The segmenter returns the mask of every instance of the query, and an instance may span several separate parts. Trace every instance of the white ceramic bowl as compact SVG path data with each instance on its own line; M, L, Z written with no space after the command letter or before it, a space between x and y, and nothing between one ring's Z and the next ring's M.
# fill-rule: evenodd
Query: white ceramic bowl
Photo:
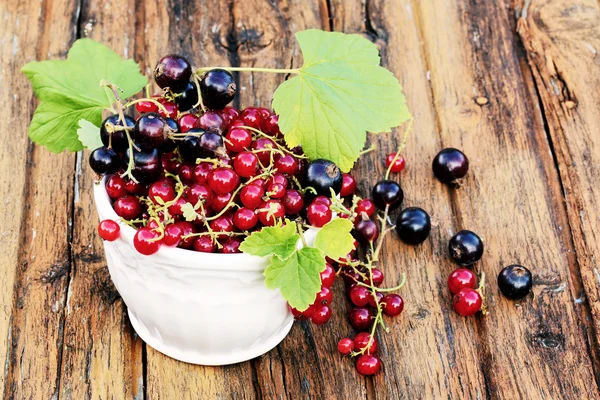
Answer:
M266 259L245 254L209 254L162 246L156 254L149 256L140 255L133 247L134 229L120 222L112 206L103 181L94 186L94 197L100 220L111 219L119 222L121 229L120 238L113 242L104 242L107 263L112 280L127 306L132 325L140 337L153 348L173 358L190 363L205 365L224 365L240 362L262 355L278 345L290 331L293 323L293 317L278 290L270 290L265 286L263 272L268 263Z

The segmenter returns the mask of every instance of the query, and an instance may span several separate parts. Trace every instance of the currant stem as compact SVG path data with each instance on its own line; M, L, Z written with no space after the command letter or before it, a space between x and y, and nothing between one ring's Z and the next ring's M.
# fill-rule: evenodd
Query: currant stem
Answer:
M195 75L199 73L208 71L214 69L221 69L232 72L261 72L269 73L292 74L298 74L300 71L300 69L276 69L266 68L244 67L224 67L220 66L218 67L203 67L197 69Z
M383 242L385 236L389 231L390 230L386 230L386 227L387 219L389 211L389 205L386 205L383 218L381 222L382 226L381 231L381 233L378 240L377 246L373 254L373 261L378 261L379 254L381 250Z
M414 118L410 118L409 124L406 130L405 131L403 139L398 148L396 151L396 154L386 171L385 177L386 181L389 177L391 170L394 164L398 159L400 156L401 151L406 147L406 142L409 134L412 128Z

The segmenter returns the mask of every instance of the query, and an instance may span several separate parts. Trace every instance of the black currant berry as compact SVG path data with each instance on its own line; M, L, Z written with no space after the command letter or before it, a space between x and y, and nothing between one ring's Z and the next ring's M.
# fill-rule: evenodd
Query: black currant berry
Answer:
M180 96L176 97L175 100L178 106L179 111L184 112L189 110L193 108L198 102L198 91L196 86L194 82L189 82L186 87L181 93Z
M104 147L100 147L91 152L89 159L89 163L91 167L97 174L102 175L114 173L119 169L119 157L115 151L111 148Z
M184 161L195 163L198 158L204 158L205 153L200 142L200 136L206 132L202 129L198 128L193 128L195 129L191 129L186 133L191 134L196 134L194 135L186 136L179 142L178 149L179 153Z
M219 134L215 132L207 131L200 136L200 146L204 152L204 157L214 157L220 155L225 155L226 153L224 145L223 137Z
M429 215L423 209L416 207L410 207L403 210L398 216L396 225L396 229L402 241L409 244L419 244L426 240L431 230L431 223Z
M355 233L358 239L362 242L368 243L372 243L376 241L379 236L379 229L376 222L367 218L356 223L355 228Z
M305 187L311 187L315 190L317 195L322 195L328 197L332 196L331 195L330 189L333 189L336 194L339 194L343 183L343 176L341 171L338 166L329 160L322 159L318 159L311 162L305 169L303 179Z
M212 110L222 110L226 105L232 101L235 96L236 90L236 84L231 73L222 69L214 69L205 73L200 82L201 95L204 106Z
M173 133L180 133L180 128L178 122L171 118L165 118L166 125L165 130L167 138L160 147L159 150L163 153L168 153L173 151L178 147L178 142L172 138L168 138L168 134Z
M450 239L449 248L450 255L456 263L462 266L468 266L473 264L479 260L483 255L484 247L483 243L479 236L473 232L468 230L462 230L457 233Z
M119 115L115 114L108 117L102 122L100 133L102 142L105 147L109 145L110 130L109 125L116 126L124 126L120 119ZM115 151L119 152L123 151L128 148L128 143L126 134L124 130L119 130L112 132L111 146ZM127 127L133 128L135 124L135 120L128 116L124 116L125 122Z
M469 166L469 162L464 153L454 148L446 148L439 152L434 159L432 166L434 174L437 178L439 180L444 183L449 183L462 178L467 174Z
M399 208L404 198L403 190L397 182L389 180L384 180L377 183L372 190L372 198L377 208L384 210L388 205L390 211Z
M154 77L158 86L162 88L170 88L173 92L178 93L184 90L189 82L192 73L192 69L191 65L187 59L178 55L167 55L160 60L157 64L154 71Z
M166 121L157 113L148 113L141 116L136 122L133 133L133 138L137 145L138 145L143 149L147 149L147 150L160 147L166 139L166 134L165 129L167 126Z
M498 276L498 285L500 290L505 297L516 300L524 298L531 290L533 284L532 273L526 268L519 265L510 265L502 270Z
M162 172L161 154L156 148L148 151L139 151L134 148L133 152L134 154L133 159L134 163L134 167L131 174L142 184L147 184L153 182L159 178ZM123 164L123 168L127 169L129 161L129 149L124 153Z

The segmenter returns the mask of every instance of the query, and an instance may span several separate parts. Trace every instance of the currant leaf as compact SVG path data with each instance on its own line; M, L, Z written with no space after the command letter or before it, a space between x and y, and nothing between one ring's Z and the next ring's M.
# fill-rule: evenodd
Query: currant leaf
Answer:
M293 307L301 311L306 310L310 304L314 303L317 294L321 288L320 272L324 270L326 266L324 255L322 251L316 248L305 247L299 250L295 250L288 258L283 260L276 256L271 257L271 261L264 273L266 286L271 289L280 289L283 298Z
M32 83L35 92L41 102L34 114L29 130L31 140L46 147L53 152L60 152L64 150L75 151L80 150L84 147L78 137L77 130L78 120L85 119L98 127L102 121L102 109L110 106L115 98L108 88L99 86L101 81L111 82L121 89L120 97L125 98L135 94L147 84L147 80L140 72L138 65L132 60L124 60L109 48L90 39L81 39L76 41L70 49L66 60L53 60L27 63L21 70Z
M366 132L388 132L411 117L399 82L391 72L380 66L380 58L376 46L362 36L316 30L306 30L296 34L305 61L297 75L280 85L274 93L273 108L279 116L279 126L289 147L293 148L301 144L304 151L311 159L323 158L334 162L345 172L349 171L359 156L366 142Z
M198 214L196 210L192 204L190 203L186 203L182 205L181 204L181 209L184 219L189 222L195 221L198 217Z
M77 135L79 140L84 147L93 150L103 146L100 135L100 128L95 125L89 121L82 119L78 121L79 127L77 131Z
M329 257L333 259L338 259L347 255L354 247L354 239L350 232L353 228L353 224L349 219L337 218L331 221L322 227L318 232L314 243L314 247L318 248L324 252Z
M272 255L276 256L283 260L287 259L293 253L300 238L296 231L297 227L295 222L286 221L284 226L265 227L258 231L254 232L244 240L240 246L240 250L249 254L262 257Z

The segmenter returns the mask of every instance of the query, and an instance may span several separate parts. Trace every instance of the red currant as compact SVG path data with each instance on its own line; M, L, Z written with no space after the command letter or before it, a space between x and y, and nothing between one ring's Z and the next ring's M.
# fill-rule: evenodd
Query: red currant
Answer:
M469 288L461 288L458 292L454 297L453 302L453 306L456 312L463 316L471 316L475 314L481 310L482 304L482 299L480 294L476 290Z
M252 137L251 133L247 130L242 128L234 127L227 132L225 141L227 150L231 152L238 153L243 151L247 149L252 143Z
M193 174L194 166L187 164L183 164L180 169L179 172L179 176L182 182L186 184L192 183L194 175Z
M266 133L272 136L277 136L281 135L280 129L278 125L278 116L274 114L270 114L264 121L264 125L265 133Z
M289 154L279 155L275 157L275 163L274 165L278 172L283 174L294 175L298 173L298 160L293 156Z
M197 205L201 200L205 208L211 205L214 198L214 194L209 186L205 184L192 184L185 190L185 195L188 201L193 205Z
M325 204L321 202L314 202L307 208L307 217L310 224L315 227L319 228L331 221L332 217L332 212L330 208Z
M141 101L135 104L135 106L136 110L141 114L153 112L157 112L158 110L158 106L154 103L150 101Z
M313 203L322 203L327 205L328 207L332 205L332 200L328 197L321 195L314 197Z
M164 106L164 110L163 107L159 107L158 112L159 114L165 118L170 118L177 119L178 113L178 108L176 104L177 103L167 101L166 99L159 99L158 101ZM166 113L165 111L166 108Z
M114 241L119 238L120 234L120 227L118 223L110 219L107 219L100 222L97 229L99 234L101 238L107 241Z
M214 168L214 164L207 162L201 162L194 167L193 172L193 182L200 184L208 184L208 176Z
M349 318L351 324L355 329L359 331L363 331L367 329L371 326L372 320L372 315L370 310L366 308L362 307L356 307L350 311Z
M225 216L220 216L210 222L210 228L215 232L222 232L226 233L234 231L234 226L231 220ZM224 238L228 236L225 234L216 236L219 238Z
M248 107L240 114L238 118L243 122L245 126L253 127L253 128L261 130L264 122L264 117L260 111L256 108Z
M372 280L373 285L378 287L382 284L384 280L384 276L382 271L374 267L371 271L371 276L368 283L371 283Z
M185 114L179 119L178 124L179 124L180 132L184 133L189 131L190 129L194 129L199 127L199 119L196 115L192 114Z
M348 355L349 354L354 350L355 344L353 340L349 338L343 338L338 342L337 347L338 351L342 354L344 355Z
M143 227L138 230L135 235L133 241L135 249L141 254L146 255L151 255L155 253L159 250L161 244L159 240L154 240L159 236L153 230L147 227Z
M448 287L452 294L456 294L463 288L469 288L474 289L476 286L476 277L474 273L470 270L465 268L460 268L453 271L450 275L448 279Z
M285 215L285 210L283 206L280 201L276 200L269 200L260 204L260 209L258 213L259 218L262 223L267 226L273 226L277 219L282 219Z
M325 305L317 305L313 314L311 318L311 321L316 325L322 325L328 322L331 317L332 313L331 309L329 306Z
M332 287L335 281L336 274L332 266L328 263L327 263L325 268L320 274L321 282L322 286L330 288Z
M372 292L371 295L369 297L369 305L374 308L376 308L378 303L381 303L383 299L384 295L380 292L376 292L376 298L374 298Z
M286 191L282 199L282 202L284 206L286 214L292 215L296 214L302 210L304 206L304 199L302 193L297 190L292 189Z
M315 304L321 304L326 305L331 303L333 299L333 293L328 287L322 286L320 292L318 292L316 297Z
M239 110L235 109L235 108L230 106L226 106L223 110L220 110L220 115L223 119L226 125L230 125L233 121L237 119L240 113Z
M208 253L214 253L217 247L213 239L209 236L200 236L195 239L193 243L193 247L194 251Z
M105 187L106 187L106 191L109 196L113 200L128 194L126 187L126 182L123 178L118 175L113 175L107 179Z
M235 213L233 218L233 222L236 227L242 231L249 230L255 227L258 222L258 217L254 211L248 208L239 208Z
M356 368L360 375L368 376L373 375L379 372L381 367L381 362L376 356L364 354L357 358L356 364Z
M363 212L369 217L370 217L374 214L375 210L375 206L373 202L371 200L367 199L362 199L358 201L357 206L355 210L355 211L359 216Z
M239 249L240 245L241 245L242 239L241 239L237 237L229 237L222 243L222 247L219 250L220 253L231 254L238 253L242 253Z
M358 239L366 243L372 243L376 241L379 235L379 229L377 224L373 220L367 219L360 219L355 225L355 232Z
M268 197L278 199L282 198L286 193L286 187L279 183L270 182L267 188L267 193Z
M179 225L172 223L174 224L169 224L165 226L164 231L164 235L162 241L163 244L170 247L174 247L178 246L181 241L183 235L183 231Z
M222 194L218 194L213 197L211 204L211 209L215 212L219 212L223 210L230 202L232 197L232 193L224 193Z
M364 286L360 285L353 285L349 290L348 294L352 303L358 307L362 307L366 306L369 302L369 298L371 297L371 293L369 289Z
M388 155L386 159L386 167L389 168L393 161L393 165L390 170L390 171L396 173L400 172L404 169L405 165L405 159L400 155L396 158L396 154L398 153L393 152Z
M231 192L240 184L240 179L238 175L230 168L220 167L212 171L211 171L208 177L208 181L211 188L214 192L218 194Z
M404 307L404 302L401 296L394 294L388 294L383 297L382 301L383 305L383 311L386 315L391 316L397 316L403 311Z
M258 157L254 154L250 152L240 152L234 159L234 170L240 177L247 178L254 176L257 172L258 164Z
M349 196L355 193L357 186L357 184L354 178L350 175L346 173L343 173L342 176L343 177L342 186L340 193L340 196L344 197Z
M293 315L296 320L306 320L310 319L313 315L315 311L315 307L314 305L310 305L306 310L302 311L300 311L295 308L291 308L291 311Z
M354 339L355 347L356 351L362 351L364 348L367 354L376 354L378 350L378 343L376 338L374 336L371 340L371 335L366 332L361 332L356 335Z
M180 197L177 201L168 208L169 213L174 216L182 216L183 212L181 207L186 204L187 204L187 201L182 197Z
M262 198L265 194L264 189L256 185L251 184L243 187L240 193L240 200L243 205L248 208L253 210L259 207L263 202Z
M192 223L187 221L181 221L174 223L179 226L182 231L182 238L178 246L178 247L186 249L190 249L193 245L196 238L193 236L185 238L187 236L196 233L196 229Z
M256 111L257 110L260 112L264 119L268 118L271 114L271 111L268 109L264 107L256 107Z
M126 195L119 198L114 202L113 207L117 215L127 220L133 220L139 216L142 210L141 204L139 200L136 196L130 195Z
M256 151L255 153L263 166L270 166L272 149L276 148L275 143L271 139L267 138L258 138L252 145L252 149Z
M162 204L173 200L176 196L175 190L171 182L166 179L162 179L157 181L150 185L148 194L150 199L156 204ZM161 202L158 198L162 199L162 203Z

